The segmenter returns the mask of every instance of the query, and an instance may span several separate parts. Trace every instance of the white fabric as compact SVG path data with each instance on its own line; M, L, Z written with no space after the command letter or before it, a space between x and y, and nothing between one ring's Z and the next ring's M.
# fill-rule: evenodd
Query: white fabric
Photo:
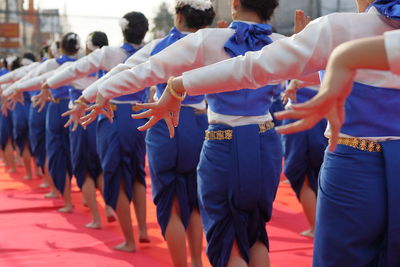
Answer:
M226 91L239 90L243 88L258 88L272 82L279 82L284 80L298 78L325 69L329 56L335 47L344 42L360 38L379 35L394 29L382 21L374 8L371 8L369 13L334 13L312 21L303 31L289 38L285 38L265 47L261 51L245 53L246 55L227 60L198 70L194 70L183 74L184 85L190 95L198 95L206 93L213 93ZM369 85L394 88L399 87L399 78L387 72L364 70L360 70L355 80Z
M241 56L218 63L214 65L191 71L183 74L183 81L189 95L196 95L237 90L244 88L257 88L264 85L289 79L293 79L325 69L329 56L335 47L344 42L360 38L382 35L383 33L395 29L382 21L376 10L372 7L368 13L334 13L312 21L303 31L289 38L285 38L265 47L259 52L248 52L245 56ZM355 81L373 86L400 89L400 77L389 72L365 70L358 70ZM370 139L375 140L374 137L364 137Z
M391 71L395 74L400 74L400 30L395 30L393 31L385 32L384 35L385 45L387 56Z
M36 62L33 63L25 66L24 66L6 74L0 77L0 84L11 83L19 80L25 76L28 72L37 67L40 63Z
M85 99L91 102L94 102L98 91L98 85L117 73L123 70L128 69L147 60L150 56L151 53L157 44L159 43L160 39L158 39L153 41L146 45L134 54L128 59L123 63L126 58L126 53L120 47L119 50L114 50L114 53L120 54L122 52L124 56L116 56L117 60L114 61L113 64L110 64L109 68L102 68L107 71L108 73L85 90L84 89L83 95ZM107 57L114 58L112 51L110 50L106 55L105 51L101 56ZM108 59L104 59L101 61L105 61ZM53 82L52 79L48 81Z
M200 30L185 37L155 55L150 57L148 61L133 68L125 70L100 84L99 92L106 98L110 99L125 94L134 93L139 91L146 87L166 82L170 76L179 76L185 71L215 63L230 58L224 49L224 44L233 34L235 30L228 28L212 28ZM240 116L228 116L209 112L209 123L222 123L234 126L249 124L254 122L254 118L248 118ZM258 116L257 123L263 123L269 115L266 114L262 116ZM269 37L274 41L285 37L278 34L273 34Z

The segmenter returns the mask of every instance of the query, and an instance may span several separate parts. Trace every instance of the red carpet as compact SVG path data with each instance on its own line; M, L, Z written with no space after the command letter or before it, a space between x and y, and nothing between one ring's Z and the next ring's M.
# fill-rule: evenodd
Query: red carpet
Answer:
M162 237L156 221L154 205L151 201L150 188L148 188L148 225L152 243L144 245L137 243L137 252L133 254L113 251L112 247L123 241L119 228L117 223L108 224L104 223L102 230L93 230L83 227L89 220L89 212L81 203L81 195L74 185L73 192L75 211L67 215L58 213L56 209L62 205L62 200L47 200L43 199L44 189L38 189L39 180L24 181L22 169L16 175L8 175L1 167L0 172L0 266L4 267L37 266L43 267L52 266L62 267L69 266L99 267L124 266L154 267L161 266L172 266L165 243ZM295 267L311 266L312 243L310 239L301 237L297 234L307 228L307 224L295 197L288 185L281 183L276 201L272 222L267 227L270 238L272 267ZM204 254L204 266L210 266ZM104 204L99 198L101 206L104 211ZM135 224L135 233L137 229Z

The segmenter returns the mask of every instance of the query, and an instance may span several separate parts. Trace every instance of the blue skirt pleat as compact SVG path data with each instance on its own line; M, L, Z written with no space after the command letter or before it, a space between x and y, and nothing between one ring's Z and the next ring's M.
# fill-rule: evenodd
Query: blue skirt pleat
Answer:
M72 124L70 127L70 147L72 167L73 173L77 180L77 184L81 190L87 175L96 182L97 179L101 173L101 165L100 160L98 156L96 145L96 124L92 123L84 129L83 127L79 126L75 132L72 132Z
M136 113L132 111L132 106L128 104L118 104L117 109L114 113L114 122L110 123L108 119L101 115L97 124L97 146L104 177L104 197L106 204L116 209L119 193L121 183L123 183L127 197L131 202L133 195L133 185L136 180L145 186L145 157L146 151L145 140L145 133L137 130L138 127L146 123L146 120L135 120L131 118L131 114Z
M13 131L13 126L12 111L8 111L7 117L6 115L5 117L2 113L0 114L1 118L1 123L0 136L1 146L2 150L4 150L7 144L7 143L10 139L13 141L12 135Z
M68 110L69 99L64 99L57 103L49 103L46 116L46 152L48 160L50 174L56 187L62 195L64 192L66 177L67 173L71 178L72 174L72 168L70 154L69 129L64 127L64 126L68 119L68 118L60 116Z
M187 228L191 214L194 209L198 209L197 192L197 173L196 169L199 161L201 149L204 139L204 132L207 127L207 116L204 114L196 114L194 109L190 107L182 107L180 115L179 127L175 128L175 135L173 139L170 139L168 129L164 121L159 122L149 130L146 137L146 141L152 184L152 189L153 199L157 209L157 219L164 236L169 220L173 202L176 196L179 203L180 213L182 222L185 228Z
M269 244L265 224L270 220L272 213L272 206L278 186L282 167L282 148L278 134L273 129L260 134L258 125L250 125L232 128L222 125L210 125L208 129L213 131L231 129L233 130L233 140L209 140L205 141L202 149L198 172L199 207L208 244L207 251L208 258L213 266L226 266L228 262L234 241L236 241L243 258L249 263L249 251L256 241L262 242L269 248Z
M25 98L24 104L18 102L15 107L15 108L12 113L13 125L13 137L14 141L18 148L20 154L21 156L23 152L27 143L29 144L29 123L28 124L29 118L30 100L26 99ZM30 149L30 144L28 147L29 151Z
M29 123L29 140L32 154L35 159L37 165L44 170L45 163L46 159L46 144L45 140L46 132L46 116L48 103L42 111L38 113L39 107L35 108L31 105L30 107L28 125Z
M290 182L292 188L295 192L298 199L300 198L300 192L303 186L305 179L307 178L309 184L313 191L317 194L319 172L324 158L324 152L328 143L328 139L323 135L326 128L326 121L324 120L309 130L293 134L282 135L282 140L284 152L284 173ZM294 122L293 120L283 120L284 125Z
M383 147L383 153L369 152L342 145L338 145L337 149L332 153L326 152L320 176L317 206L316 228L314 250L313 266L323 267L332 266L400 266L400 214L397 207L400 202L400 141L389 141L381 143Z

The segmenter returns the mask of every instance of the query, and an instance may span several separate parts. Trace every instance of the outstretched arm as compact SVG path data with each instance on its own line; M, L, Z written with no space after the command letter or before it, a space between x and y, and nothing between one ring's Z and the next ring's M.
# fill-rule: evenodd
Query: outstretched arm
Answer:
M380 36L347 42L337 47L331 55L322 84L317 96L305 103L297 105L293 105L291 110L283 111L276 114L276 119L297 119L296 122L283 126L277 127L278 133L287 134L302 131L312 128L316 124L324 117L328 119L331 129L330 145L329 150L334 150L340 130L345 118L345 102L351 91L353 81L355 77L357 69L366 69L389 70L389 65L383 36Z

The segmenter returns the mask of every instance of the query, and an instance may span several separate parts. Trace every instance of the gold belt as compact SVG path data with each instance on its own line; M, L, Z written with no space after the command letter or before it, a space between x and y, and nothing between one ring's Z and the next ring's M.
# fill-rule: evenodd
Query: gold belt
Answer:
M138 111L142 109L143 108L140 108L135 105L131 105L132 112L133 111ZM115 111L119 108L118 107L116 104L110 104L112 110Z
M70 98L53 98L50 102L57 104L60 104L60 101L65 100Z
M382 147L379 143L359 138L349 138L339 137L337 143L343 145L352 147L363 151L376 152L382 152Z
M205 131L205 140L232 140L233 138L233 130L226 130L210 131L206 130L208 131ZM259 133L263 133L271 129L275 126L273 122L272 121L268 121L261 124L259 124Z

